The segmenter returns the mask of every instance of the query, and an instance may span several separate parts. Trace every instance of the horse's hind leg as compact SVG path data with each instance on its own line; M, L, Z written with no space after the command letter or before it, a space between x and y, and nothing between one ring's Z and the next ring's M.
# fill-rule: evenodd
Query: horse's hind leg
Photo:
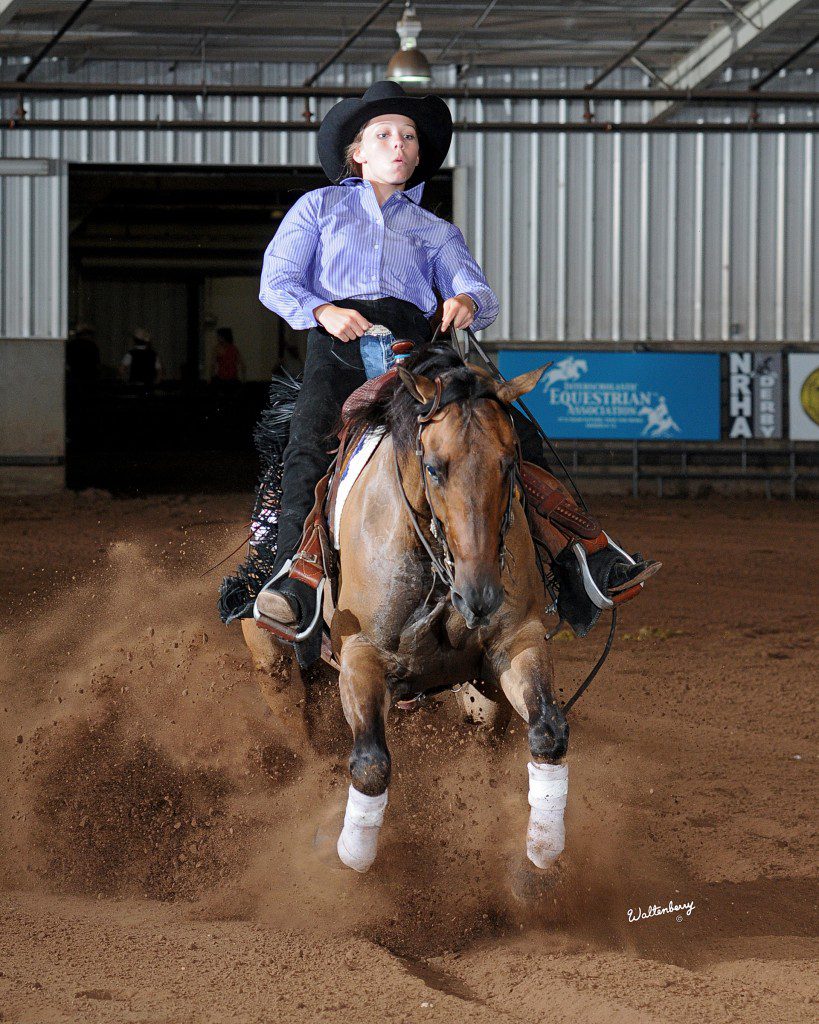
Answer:
M259 628L254 620L246 618L241 620L241 626L245 643L249 650L255 670L284 675L286 668L287 656L281 647L268 631ZM289 676L289 669L286 674Z
M253 619L242 619L242 630L246 644L251 654L262 696L275 721L285 727L294 751L306 749L311 740L304 711L306 706L304 682L295 658L274 640L269 632L258 627Z
M387 802L387 791L391 770L391 763L385 735L385 719L388 703L384 663L373 646L356 636L345 641L341 649L339 682L343 711L353 733L354 743L349 762L352 781L349 792L344 824L337 846L339 856L346 865L360 872L366 872L375 860L379 833Z
M528 738L532 758L528 765L530 814L527 835L527 856L537 867L546 868L558 858L565 846L565 834L563 820L568 788L568 766L561 762L567 752L569 729L565 718L552 693L553 670L541 623L537 621L522 628L505 648L494 655L493 660L501 687L513 707L529 725Z

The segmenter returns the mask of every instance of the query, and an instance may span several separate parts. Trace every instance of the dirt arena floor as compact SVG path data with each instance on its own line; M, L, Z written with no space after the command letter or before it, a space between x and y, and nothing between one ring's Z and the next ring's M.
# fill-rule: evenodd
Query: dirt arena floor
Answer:
M478 1022L633 1024L652 1022L804 1022L817 1020L815 709L819 527L815 504L741 500L598 502L612 531L666 564L649 593L623 611L621 636L603 673L572 712L567 847L560 873L521 902L517 866L523 846L527 810L525 733L518 724L499 745L457 717L452 699L414 713L395 712L389 726L394 772L379 858L367 877L327 866L313 838L333 829L346 792L349 739L331 680L319 672L306 681L267 681L265 700L237 626L226 630L215 616L215 592L221 573L200 574L241 540L249 496L125 500L92 493L38 501L0 502L0 578L4 627L0 654L0 1021L57 1022ZM555 642L558 682L567 696L604 643L599 629L590 640ZM693 910L628 920L671 901Z

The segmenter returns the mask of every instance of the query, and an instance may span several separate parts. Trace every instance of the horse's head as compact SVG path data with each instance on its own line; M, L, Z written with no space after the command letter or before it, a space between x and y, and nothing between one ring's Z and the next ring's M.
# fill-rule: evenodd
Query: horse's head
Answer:
M454 584L452 590L452 601L471 629L486 624L503 602L501 554L512 504L518 441L507 406L536 386L546 367L536 369L506 382L498 382L486 373L462 366L441 376L442 404L423 425L420 435L420 469L432 514L439 520L452 558ZM398 370L404 385L420 406L435 402L436 383L427 376L412 373L402 367Z

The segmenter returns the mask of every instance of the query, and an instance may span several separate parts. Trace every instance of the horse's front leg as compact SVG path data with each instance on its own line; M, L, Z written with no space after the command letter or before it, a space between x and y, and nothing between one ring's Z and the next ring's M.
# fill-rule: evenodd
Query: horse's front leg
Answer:
M564 814L568 789L568 767L562 760L567 752L569 726L552 693L553 668L541 621L537 620L525 624L503 648L495 653L492 659L501 688L513 707L528 724L528 738L532 758L528 765L530 814L527 832L527 856L539 868L547 868L559 857L565 846Z
M385 736L385 719L388 701L384 662L372 645L357 634L345 640L340 653L340 689L342 705L346 719L353 733L354 743L349 762L352 783L350 787L343 828L338 840L337 848L340 859L348 866L360 872L366 872L375 860L379 833L387 803L387 788L390 780L391 762Z

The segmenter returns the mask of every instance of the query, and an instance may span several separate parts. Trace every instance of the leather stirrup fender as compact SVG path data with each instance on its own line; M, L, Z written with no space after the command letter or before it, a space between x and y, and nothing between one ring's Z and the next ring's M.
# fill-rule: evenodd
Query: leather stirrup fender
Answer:
M522 462L520 472L521 480L532 511L550 523L566 540L561 549L572 539L580 540L590 552L605 545L605 536L596 518L578 507L567 491L553 475L533 463Z
M323 577L329 574L331 554L328 539L324 507L330 474L325 474L316 485L314 505L307 518L298 549L293 559L288 575L292 578L300 580L313 589L317 589Z
M335 557L330 540L330 529L329 524L332 520L339 484L348 460L362 436L365 428L351 430L347 421L340 432L340 443L333 463L328 473L323 476L316 485L314 505L306 520L301 539L288 574L290 578L302 581L313 589L317 589L322 578L327 577L334 584Z

